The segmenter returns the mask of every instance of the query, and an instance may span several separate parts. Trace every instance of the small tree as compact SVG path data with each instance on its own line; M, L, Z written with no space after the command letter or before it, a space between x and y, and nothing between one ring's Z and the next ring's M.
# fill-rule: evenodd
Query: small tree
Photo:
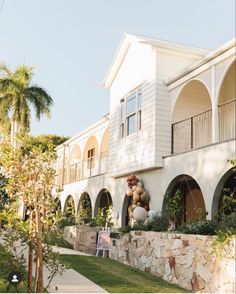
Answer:
M175 229L178 225L178 221L180 217L183 213L184 211L184 207L183 205L181 192L182 191L178 190L173 194L168 194L168 193L164 195L165 209L165 213L167 218L171 224L172 225L172 229Z
M83 194L85 195L82 195L80 202L79 200L78 215L78 224L86 224L90 222L91 222L92 218L92 210L91 201L88 194Z
M32 277L33 249L36 252L37 266L36 278L37 292L44 292L43 281L43 262L47 261L43 257L43 252L49 256L53 255L52 250L48 247L43 248L42 239L42 233L48 233L54 221L53 211L52 207L53 203L51 194L55 173L53 162L55 155L52 148L43 152L40 146L27 151L23 148L16 149L7 141L3 141L0 145L0 163L3 168L4 174L7 179L5 188L11 200L11 204L8 209L2 215L7 221L6 230L14 232L15 236L29 247L28 270L28 291L32 292ZM19 217L15 218L21 202L28 208L29 216L29 221L23 226L19 221ZM29 136L23 134L22 139L18 139L20 146L25 146L28 140L30 140ZM53 264L57 261L55 257ZM14 217L12 218L13 213Z

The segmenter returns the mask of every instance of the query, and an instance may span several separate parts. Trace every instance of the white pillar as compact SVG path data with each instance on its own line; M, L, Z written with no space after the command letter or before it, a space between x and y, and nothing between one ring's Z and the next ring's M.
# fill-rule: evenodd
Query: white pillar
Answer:
M212 143L215 143L219 141L219 135L218 118L218 104L216 95L216 91L215 72L215 66L212 66L211 71L211 93L212 111Z

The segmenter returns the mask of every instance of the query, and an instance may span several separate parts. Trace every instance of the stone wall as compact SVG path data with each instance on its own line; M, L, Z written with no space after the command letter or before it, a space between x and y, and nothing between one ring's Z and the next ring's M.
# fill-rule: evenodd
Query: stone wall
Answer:
M133 231L128 234L121 235L119 239L113 239L110 254L110 258L114 259L123 263L151 273L158 276L171 283L177 284L184 288L198 292L219 293L235 293L235 239L231 239L221 250L217 249L215 245L215 236L210 236L194 235L154 232Z
M96 252L96 247L97 233L98 229L89 226L83 225L80 226L66 226L64 229L64 238L71 244L72 244L74 249L86 253L91 254L95 254Z

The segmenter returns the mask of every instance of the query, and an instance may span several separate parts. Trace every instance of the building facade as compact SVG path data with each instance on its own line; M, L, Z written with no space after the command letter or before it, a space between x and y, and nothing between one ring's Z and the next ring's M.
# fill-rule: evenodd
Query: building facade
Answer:
M142 181L150 196L150 209L160 211L165 210L164 195L180 190L183 197L184 211L183 222L196 218L200 212L208 212L208 218L212 218L221 206L224 188L236 189L235 170L228 160L235 158L236 146L236 133L235 55L235 39L212 51L135 35L125 34L104 80L104 87L110 89L110 113L86 130L75 136L57 148L58 156L56 186L54 197L60 200L61 208L65 213L68 201L73 202L77 214L80 201L85 194L90 198L93 217L97 214L99 208L111 206L114 225L119 227L127 225L128 219L127 209L129 202L126 178L133 173Z

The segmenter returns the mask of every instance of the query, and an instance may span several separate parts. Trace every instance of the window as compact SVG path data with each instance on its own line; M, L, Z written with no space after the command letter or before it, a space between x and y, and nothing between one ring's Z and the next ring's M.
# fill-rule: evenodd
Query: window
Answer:
M90 169L94 167L95 155L95 148L88 150L87 163L87 168Z
M135 132L135 122L136 114L134 114L130 116L127 118L127 136L128 136L133 133Z
M141 130L141 112L142 96L141 89L138 89L127 96L120 101L120 137L123 138L132 134L136 132Z

